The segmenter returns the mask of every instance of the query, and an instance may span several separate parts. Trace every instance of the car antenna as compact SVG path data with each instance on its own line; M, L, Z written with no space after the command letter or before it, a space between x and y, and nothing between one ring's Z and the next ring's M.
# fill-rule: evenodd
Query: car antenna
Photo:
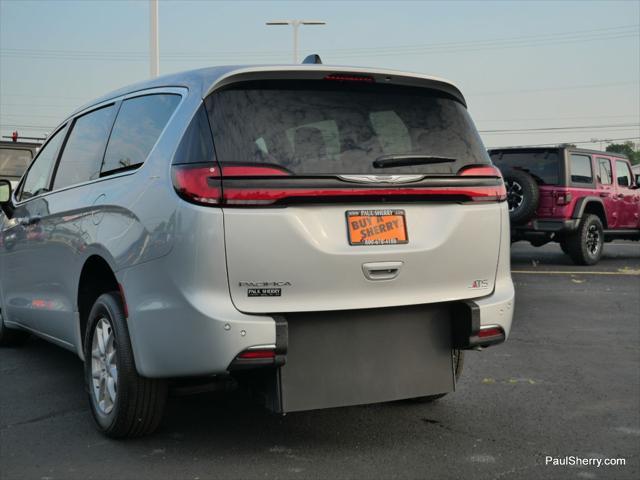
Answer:
M311 54L304 58L304 59L301 64L322 64L322 60L318 54Z

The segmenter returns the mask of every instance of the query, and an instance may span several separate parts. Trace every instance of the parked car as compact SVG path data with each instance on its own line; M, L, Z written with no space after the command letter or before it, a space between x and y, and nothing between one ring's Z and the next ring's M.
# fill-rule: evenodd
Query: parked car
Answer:
M605 242L617 239L640 240L640 193L638 176L633 174L628 159L623 155L612 153L567 147L513 148L490 149L489 154L494 164L502 171L507 188L511 225L511 242L525 240L536 246L541 246L549 242L558 242L563 250L576 264L589 265L597 263L602 255Z
M297 66L218 67L165 76L119 90L81 108L56 128L9 199L7 182L0 186L0 201L7 216L0 228L12 234L12 246L0 248L1 298L0 344L18 343L30 332L77 353L84 362L89 404L99 430L112 437L131 437L153 432L160 422L168 387L183 377L251 386L276 413L414 398L430 401L454 390L462 365L463 350L497 344L508 338L515 297L510 274L507 195L500 173L491 164L458 88L445 81L415 74L373 69L305 65ZM37 241L22 232L39 224Z
M37 153L40 143L9 141L0 141L0 179L6 179L10 181L15 188L18 182Z

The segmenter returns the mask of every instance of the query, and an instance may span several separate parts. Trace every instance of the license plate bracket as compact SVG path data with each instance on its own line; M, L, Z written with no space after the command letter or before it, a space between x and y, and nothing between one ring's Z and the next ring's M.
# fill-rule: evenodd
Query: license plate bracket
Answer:
M378 209L374 210L348 210L346 213L347 233L349 244L353 246L390 245L404 244L408 243L408 239L405 210L400 209Z

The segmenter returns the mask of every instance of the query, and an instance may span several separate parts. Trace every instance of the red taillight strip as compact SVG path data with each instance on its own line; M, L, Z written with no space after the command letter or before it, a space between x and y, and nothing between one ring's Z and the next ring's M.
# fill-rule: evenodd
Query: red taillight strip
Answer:
M286 199L315 197L320 198L340 197L345 198L372 197L423 197L427 199L431 197L449 198L458 200L463 199L469 201L500 201L507 197L503 184L499 186L457 187L403 188L341 188L321 189L315 188L311 189L291 188L282 189L274 188L236 188L225 184L224 195L224 203L230 205L239 205L258 204L262 205L273 204Z
M291 174L283 168L268 166L237 166L223 166L222 171L223 177L236 177L259 176L265 176L269 177L274 176L290 176Z

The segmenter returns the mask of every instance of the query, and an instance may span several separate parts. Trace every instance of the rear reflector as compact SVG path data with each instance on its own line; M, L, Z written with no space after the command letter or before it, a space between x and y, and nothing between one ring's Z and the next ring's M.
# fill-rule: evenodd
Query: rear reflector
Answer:
M481 339L486 339L494 337L504 337L504 332L501 327L497 326L490 326L486 327L481 327L480 332L479 330L478 337Z
M271 349L257 349L255 350L247 350L241 353L236 357L239 359L247 359L245 360L254 359L275 359L275 351Z

